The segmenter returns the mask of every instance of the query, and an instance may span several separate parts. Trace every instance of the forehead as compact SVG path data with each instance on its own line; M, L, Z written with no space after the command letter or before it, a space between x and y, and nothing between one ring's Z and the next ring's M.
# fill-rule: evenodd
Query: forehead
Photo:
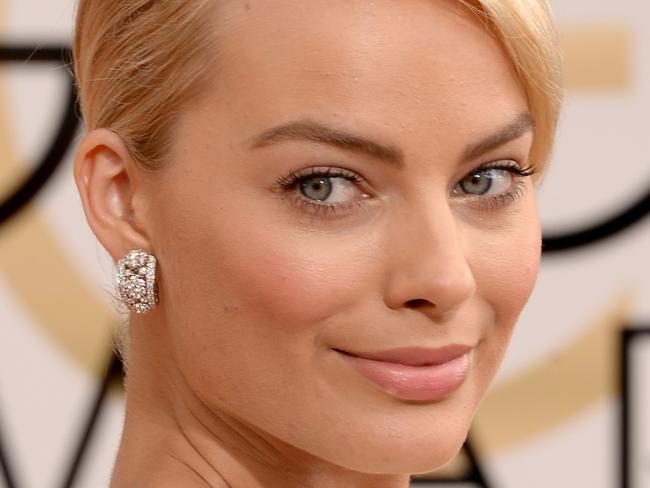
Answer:
M252 0L226 2L220 14L224 20L219 43L219 67L214 86L214 94L235 118L261 128L298 117L314 118L343 125L380 130L386 128L416 135L435 133L444 137L464 137L473 132L481 134L495 125L502 125L527 108L526 100L509 61L498 44L486 31L478 19L457 1L433 0Z

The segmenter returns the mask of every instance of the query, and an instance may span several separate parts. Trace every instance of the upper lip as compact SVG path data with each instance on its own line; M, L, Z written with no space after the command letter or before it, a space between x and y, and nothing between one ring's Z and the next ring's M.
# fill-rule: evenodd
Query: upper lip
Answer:
M456 344L452 344L444 347L434 349L419 347L406 347L374 352L360 352L337 349L336 350L345 354L362 358L413 366L438 365L446 363L462 356L469 352L472 348L471 346Z

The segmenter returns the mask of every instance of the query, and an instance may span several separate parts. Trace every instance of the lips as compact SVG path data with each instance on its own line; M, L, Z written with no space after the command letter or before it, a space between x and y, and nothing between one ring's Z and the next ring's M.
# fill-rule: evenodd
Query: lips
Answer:
M471 346L451 345L439 349L413 348L404 348L375 352L352 352L335 350L357 373L388 394L403 400L428 401L434 402L442 400L457 391L465 381L471 368Z
M419 347L410 347L400 348L376 352L355 352L340 350L337 349L338 352L351 356L385 362L410 366L421 366L440 365L449 362L466 354L472 348L469 346L455 344L436 349L431 349Z

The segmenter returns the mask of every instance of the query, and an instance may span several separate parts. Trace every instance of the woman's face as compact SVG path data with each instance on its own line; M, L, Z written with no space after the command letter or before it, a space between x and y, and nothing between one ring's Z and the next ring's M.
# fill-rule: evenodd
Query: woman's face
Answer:
M532 289L539 266L540 235L532 180L517 173L527 171L533 132L524 95L505 56L476 20L453 2L428 0L380 1L276 1L227 2L219 14L225 18L215 56L218 74L198 103L187 108L179 122L170 164L153 177L148 192L152 248L160 262L161 315L174 360L194 395L218 415L234 417L257 432L339 466L368 473L424 472L447 462L461 446L477 406L499 364L517 318ZM364 355L413 346L432 350L434 367L408 367L359 360L355 363L349 354Z

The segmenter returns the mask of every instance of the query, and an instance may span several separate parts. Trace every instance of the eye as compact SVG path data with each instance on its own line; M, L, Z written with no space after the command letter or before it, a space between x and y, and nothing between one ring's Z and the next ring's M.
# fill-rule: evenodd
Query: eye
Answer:
M537 170L531 167L523 168L514 161L504 160L486 164L475 169L461 179L452 190L452 195L470 199L476 205L488 209L496 209L504 207L515 202L525 194L526 186L523 179L534 174Z
M299 186L301 194L310 200L325 201L329 199L328 203L333 204L340 203L344 203L354 196L357 191L352 180L345 177L339 177L316 175L303 178L299 181Z
M518 181L535 173L536 169L529 167L523 168L514 161L508 160L504 160L485 164L473 170L461 179L451 192L461 196L465 195L479 197L483 196L502 195L506 194L515 186Z
M314 213L325 212L329 214L335 214L347 211L356 206L363 204L364 199L369 198L368 194L364 193L358 185L364 180L354 173L338 168L327 167L329 168L311 168L303 172L293 173L277 180L278 184L288 195L292 196L296 205Z
M463 193L470 195L479 196L489 194L501 194L506 193L513 184L514 177L512 169L488 168L473 172L464 177L457 185Z

